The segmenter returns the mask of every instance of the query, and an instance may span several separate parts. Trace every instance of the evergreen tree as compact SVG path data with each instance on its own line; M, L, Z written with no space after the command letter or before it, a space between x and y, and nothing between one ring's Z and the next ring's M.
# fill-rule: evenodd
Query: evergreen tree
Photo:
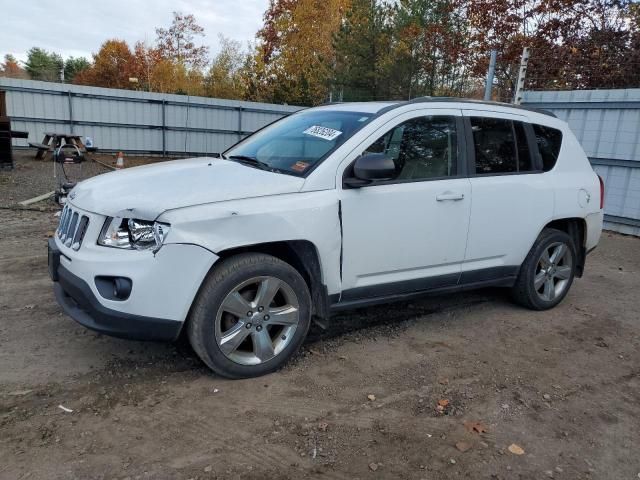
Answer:
M75 57L70 57L64 61L64 74L65 82L72 83L77 74L82 71L89 68L91 65L87 59L83 57L73 58Z
M391 66L392 22L395 10L391 5L373 0L353 0L351 7L348 11L334 39L336 58L334 69L334 100L376 100L390 98L390 84L388 74Z
M43 49L36 47L32 47L27 54L27 60L25 63L25 69L33 80L52 81L59 81L60 77L60 72L64 64L61 56L55 53L50 53Z

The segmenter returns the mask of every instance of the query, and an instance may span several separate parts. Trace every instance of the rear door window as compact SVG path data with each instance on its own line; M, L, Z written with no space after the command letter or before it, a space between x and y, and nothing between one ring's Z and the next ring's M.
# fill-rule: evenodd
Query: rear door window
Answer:
M528 172L534 170L533 163L533 158L532 158L523 122L514 121L513 124L515 132L517 147L518 172Z
M470 117L473 135L475 154L475 174L495 174L517 172L518 168L517 163L517 153L514 131L511 121L498 118Z
M525 173L534 171L534 162L531 153L524 124L522 122L505 119L482 117L470 117L473 135L475 155L475 173L481 175L512 173Z

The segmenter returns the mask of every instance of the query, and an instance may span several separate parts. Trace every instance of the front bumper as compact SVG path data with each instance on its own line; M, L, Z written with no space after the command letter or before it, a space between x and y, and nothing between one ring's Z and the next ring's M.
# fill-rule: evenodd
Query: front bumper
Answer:
M122 338L141 340L174 341L178 336L183 323L165 319L147 317L120 312L104 307L98 300L87 283L59 264L60 251L52 238L48 243L48 256L50 276L54 282L54 293L57 301L68 315L83 326L98 332Z
M177 339L199 287L210 268L218 257L205 249L194 245L174 244L164 245L156 255L145 251L124 251L100 246L87 242L77 251L73 251L55 238L48 241L49 274L54 282L54 291L57 301L68 315L87 328L116 337L144 340L171 341ZM111 298L98 288L97 277L104 276L125 277L133 283L129 297L122 300Z

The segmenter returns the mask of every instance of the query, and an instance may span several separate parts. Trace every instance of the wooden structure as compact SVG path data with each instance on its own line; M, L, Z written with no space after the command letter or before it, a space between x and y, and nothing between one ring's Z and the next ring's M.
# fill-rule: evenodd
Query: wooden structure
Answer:
M12 143L13 138L28 138L28 132L18 131L13 131L11 128L11 122L7 115L5 91L0 91L0 169L9 169L13 168Z
M35 156L36 159L41 160L45 159L48 152L52 152L59 147L67 144L75 146L83 153L87 150L80 135L66 133L46 132L43 141L40 143L30 142L28 145L38 150Z

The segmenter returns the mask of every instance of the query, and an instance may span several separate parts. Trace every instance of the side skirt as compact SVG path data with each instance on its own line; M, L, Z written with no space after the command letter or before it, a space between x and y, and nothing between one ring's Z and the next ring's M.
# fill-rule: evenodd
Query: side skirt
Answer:
M520 266L500 267L467 272L463 272L458 283L416 290L416 281L398 282L393 284L369 287L361 287L344 291L342 295L342 301L339 301L340 295L331 295L329 299L331 312L339 311L412 299L432 295L436 295L490 287L512 287L516 281ZM440 283L437 278L430 278L426 283L432 285L451 282L450 276L445 276ZM386 290L395 292L387 294L377 294Z

